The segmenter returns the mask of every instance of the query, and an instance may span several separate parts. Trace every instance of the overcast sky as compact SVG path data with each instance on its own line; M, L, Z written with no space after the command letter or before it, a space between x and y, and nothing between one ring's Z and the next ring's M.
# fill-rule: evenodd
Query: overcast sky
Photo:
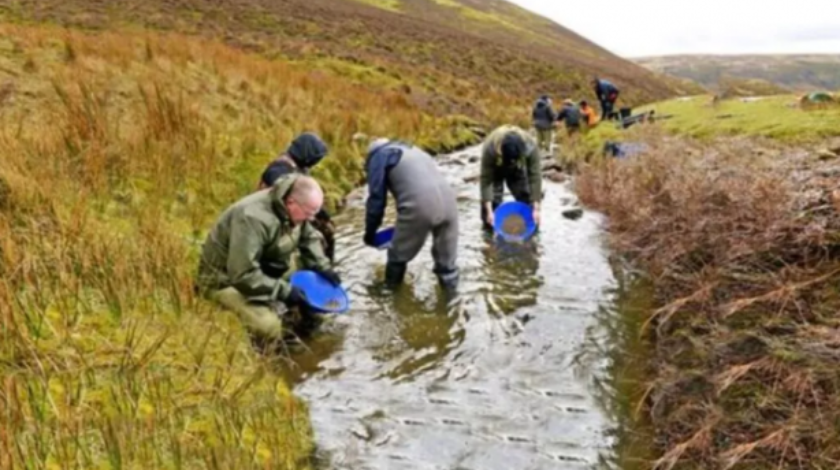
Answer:
M620 55L628 57L684 53L734 54L739 53L840 53L840 0L582 0L575 1L551 0L508 0L514 3L545 16Z

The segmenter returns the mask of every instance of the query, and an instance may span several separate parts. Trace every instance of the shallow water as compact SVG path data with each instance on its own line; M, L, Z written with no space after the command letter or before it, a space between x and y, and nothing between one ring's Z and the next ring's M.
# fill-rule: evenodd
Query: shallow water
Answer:
M626 468L625 397L631 392L627 374L630 354L626 320L621 314L623 296L608 259L601 215L586 210L580 220L568 220L560 214L577 200L567 186L544 181L546 191L541 232L527 245L505 245L486 237L481 230L477 184L463 181L479 171L476 163L465 164L465 155L478 155L477 147L440 161L459 196L461 229L459 261L461 272L460 296L448 306L432 272L430 243L410 265L406 285L394 294L381 287L386 255L362 244L364 212L361 201L338 216L338 267L351 296L352 312L335 318L320 334L307 342L308 351L294 354L295 368L288 372L297 393L309 403L321 467L331 469L478 469L483 470L593 468Z

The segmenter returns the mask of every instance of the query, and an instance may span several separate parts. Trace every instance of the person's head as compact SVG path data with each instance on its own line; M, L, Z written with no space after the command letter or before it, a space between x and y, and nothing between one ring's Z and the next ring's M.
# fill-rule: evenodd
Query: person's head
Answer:
M299 167L304 169L313 167L327 155L328 151L327 145L314 133L307 132L300 135L293 140L286 152L286 153L295 163Z
M545 94L544 94L540 96L540 100L545 101L550 101L550 99L549 95Z
M321 209L323 204L324 196L323 191L317 181L308 176L300 175L294 183L284 199L284 201L289 217L294 225L300 224L308 220L312 220Z
M566 106L574 106L574 102L570 99L565 99L563 103Z
M584 108L588 107L588 102L586 100L582 100L581 102L580 100L580 106Z
M502 160L505 165L510 165L521 157L526 151L526 144L522 136L514 132L510 132L503 137L501 144L501 148Z

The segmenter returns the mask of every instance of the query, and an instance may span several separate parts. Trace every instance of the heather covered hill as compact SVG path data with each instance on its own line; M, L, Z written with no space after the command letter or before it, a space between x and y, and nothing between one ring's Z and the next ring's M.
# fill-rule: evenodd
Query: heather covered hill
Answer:
M594 73L610 77L623 88L625 100L637 103L678 93L679 84L624 60L555 23L501 0L170 0L25 0L12 2L0 0L0 19L16 22L50 22L65 26L90 29L144 27L205 35L245 49L311 63L346 76L370 75L379 81L372 86L386 85L403 91L428 109L479 116L488 114L481 98L492 92L529 101L537 92L561 95L589 93L588 80Z

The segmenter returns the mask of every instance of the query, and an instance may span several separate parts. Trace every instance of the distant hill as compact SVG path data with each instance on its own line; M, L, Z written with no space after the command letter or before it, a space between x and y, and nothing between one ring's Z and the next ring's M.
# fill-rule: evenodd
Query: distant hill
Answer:
M748 55L726 56L704 55L674 55L676 56L650 57L633 59L639 64L658 72L693 80L710 89L718 89L720 79L727 77L745 79L763 80L788 89L799 91L826 90L840 90L840 55Z
M499 94L528 103L540 92L562 97L583 97L590 93L588 81L595 74L611 78L623 89L623 99L633 104L679 94L681 83L658 75L621 58L556 23L501 0L61 0L0 0L0 20L20 23L45 22L86 29L105 29L143 27L205 35L254 52L317 64L328 70L369 83L373 76L382 85L400 89L427 108L473 115L488 112L477 102L482 95Z

